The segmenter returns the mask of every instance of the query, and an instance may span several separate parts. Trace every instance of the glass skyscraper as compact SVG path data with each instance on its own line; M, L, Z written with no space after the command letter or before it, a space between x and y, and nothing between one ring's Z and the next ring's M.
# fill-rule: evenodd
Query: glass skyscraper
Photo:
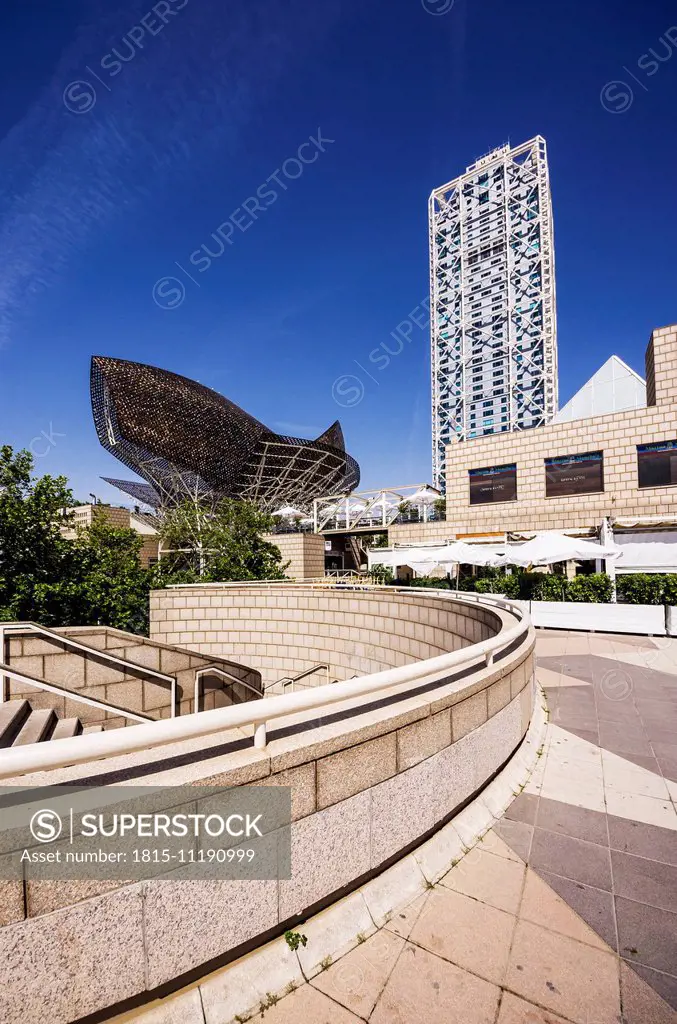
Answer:
M433 476L435 486L445 491L445 448L451 443L501 431L520 430L549 423L557 409L557 353L554 254L552 212L545 139L538 136L515 148L505 144L475 162L459 177L432 192L429 202L431 305Z

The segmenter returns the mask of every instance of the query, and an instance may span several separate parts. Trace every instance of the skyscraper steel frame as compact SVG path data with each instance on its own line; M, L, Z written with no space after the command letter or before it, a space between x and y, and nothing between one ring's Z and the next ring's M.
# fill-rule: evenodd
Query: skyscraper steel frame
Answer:
M517 147L501 146L476 162L462 175L432 192L429 202L431 321L431 371L434 486L445 491L445 448L452 442L501 431L523 429L549 422L557 410L557 346L553 226L546 143L539 135Z

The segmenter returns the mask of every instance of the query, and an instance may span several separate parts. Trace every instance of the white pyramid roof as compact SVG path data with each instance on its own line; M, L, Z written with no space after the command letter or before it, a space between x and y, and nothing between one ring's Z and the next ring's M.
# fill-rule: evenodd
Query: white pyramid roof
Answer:
M620 358L613 354L553 417L553 423L574 420L633 409L646 407L646 382Z

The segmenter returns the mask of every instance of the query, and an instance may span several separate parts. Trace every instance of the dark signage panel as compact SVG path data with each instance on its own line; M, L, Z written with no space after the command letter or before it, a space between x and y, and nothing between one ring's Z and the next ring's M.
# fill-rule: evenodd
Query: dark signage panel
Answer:
M650 487L667 486L677 484L677 440L637 446L638 462L638 487Z
M604 491L603 478L603 453L599 451L545 459L546 487L546 497L558 497L599 492Z
M470 505L510 501L517 499L516 463L507 465L477 469L469 471Z

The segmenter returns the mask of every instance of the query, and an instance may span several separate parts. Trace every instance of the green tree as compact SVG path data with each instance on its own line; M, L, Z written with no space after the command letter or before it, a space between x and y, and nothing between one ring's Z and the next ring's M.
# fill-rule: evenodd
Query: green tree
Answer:
M70 544L61 536L60 527L68 523L64 510L74 502L65 476L33 478L33 457L26 449L15 453L12 447L5 445L0 448L0 619L30 619L36 617L36 590L59 579L68 571Z
M264 539L261 535L272 530L274 519L249 502L224 498L211 501L189 499L165 511L160 532L163 550L167 550L161 561L165 573L194 573L196 578L208 581L224 581L278 579L285 579L281 553L277 547Z
M104 517L95 516L91 527L78 530L75 540L63 537L61 528L72 524L65 510L76 503L64 477L32 476L33 458L27 450L15 453L10 446L0 447L0 620L34 620L48 626L101 624L143 634L148 630L148 591L174 583L217 580L285 579L279 549L260 536L271 529L274 521L250 503L225 500L210 503L190 501L165 513L163 529L164 546L176 549L154 568L143 568L139 556L143 539L132 529L111 526Z
M90 527L79 531L72 549L70 576L58 582L54 588L55 596L68 606L68 621L72 624L102 624L137 633L146 633L148 628L148 596L152 583L152 573L140 563L140 553L143 543L141 536L132 529L113 526L104 519L95 517Z

